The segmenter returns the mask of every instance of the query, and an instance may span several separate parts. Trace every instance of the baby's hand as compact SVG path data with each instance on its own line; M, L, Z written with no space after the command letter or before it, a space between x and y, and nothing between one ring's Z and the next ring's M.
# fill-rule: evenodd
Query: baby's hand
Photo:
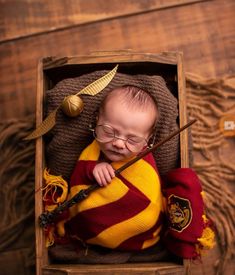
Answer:
M98 164L94 167L93 174L97 182L100 186L107 186L115 176L115 173L113 167L108 163L106 162L102 162Z

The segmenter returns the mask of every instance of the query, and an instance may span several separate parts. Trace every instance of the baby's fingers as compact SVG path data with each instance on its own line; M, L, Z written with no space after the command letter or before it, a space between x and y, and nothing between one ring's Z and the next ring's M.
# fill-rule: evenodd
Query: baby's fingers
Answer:
M108 169L104 169L103 171L104 181L103 182L104 186L105 186L111 182L113 177L112 178L112 174Z
M108 165L107 169L111 178L111 179L115 177L115 171L111 165Z
M107 185L111 180L108 173L107 175L106 173L106 169L101 169L103 170L98 170L95 179L96 177L96 180L100 186L107 186Z
M94 173L93 171L94 177L97 183L101 186L103 186L101 177L99 172L98 171L94 171Z
M93 171L93 174L97 182L100 186L106 186L113 180L111 179L115 177L115 172L113 168L110 164L103 162L105 163L101 163L97 164Z

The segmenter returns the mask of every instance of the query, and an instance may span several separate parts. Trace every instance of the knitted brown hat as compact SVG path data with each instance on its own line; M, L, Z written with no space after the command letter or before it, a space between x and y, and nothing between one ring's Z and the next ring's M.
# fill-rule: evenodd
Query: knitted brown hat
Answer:
M84 102L84 110L78 117L72 118L66 116L60 111L58 112L55 126L51 132L46 137L46 150L47 165L50 169L51 173L57 175L61 175L67 180L69 179L76 162L81 152L93 139L91 131L89 129L89 125L95 122L95 118L101 102L109 91L117 87L128 85L132 85L141 88L150 94L157 103L160 116L156 129L156 142L161 140L179 127L176 122L178 115L177 100L168 89L165 82L162 77L158 76L140 75L132 75L116 73L115 77L105 89L95 96L81 95L81 97ZM65 79L61 81L52 89L47 91L47 114L51 113L56 107L60 105L64 97L71 94L75 94L80 90L92 82L105 75L108 71L100 70L74 78ZM161 175L178 166L179 152L179 135L172 139L163 145L154 153L154 157Z

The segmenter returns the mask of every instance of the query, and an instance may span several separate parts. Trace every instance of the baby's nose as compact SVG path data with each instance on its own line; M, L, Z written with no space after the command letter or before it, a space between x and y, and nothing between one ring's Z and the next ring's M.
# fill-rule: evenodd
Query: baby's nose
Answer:
M118 147L116 148L124 149L125 147L125 140L123 140L119 138L115 138L113 141L113 146Z

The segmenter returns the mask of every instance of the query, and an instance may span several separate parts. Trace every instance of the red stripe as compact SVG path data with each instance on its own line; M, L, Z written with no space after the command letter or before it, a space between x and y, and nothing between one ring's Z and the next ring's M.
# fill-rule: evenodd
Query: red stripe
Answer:
M154 238L153 234L157 229L163 222L163 214L164 213L160 212L159 218L154 226L145 232L139 234L128 239L122 243L117 247L118 250L131 251L138 251L142 249L143 243L147 240Z
M136 187L121 175L119 175L118 178L132 191L135 195L139 196L143 199L144 198L148 200L150 199ZM145 184L144 181L143 184Z
M93 170L97 163L96 161L91 161L79 160L76 164L75 168L72 174L70 182L70 187L78 185L88 185L95 184L96 182L93 175Z
M105 205L84 211L79 213L68 222L66 226L72 235L77 235L80 239L86 240L94 237L104 230L116 224L131 218L145 209L149 205L150 201L146 197L139 194L136 197L136 193L131 190L129 190L123 197L116 201Z

